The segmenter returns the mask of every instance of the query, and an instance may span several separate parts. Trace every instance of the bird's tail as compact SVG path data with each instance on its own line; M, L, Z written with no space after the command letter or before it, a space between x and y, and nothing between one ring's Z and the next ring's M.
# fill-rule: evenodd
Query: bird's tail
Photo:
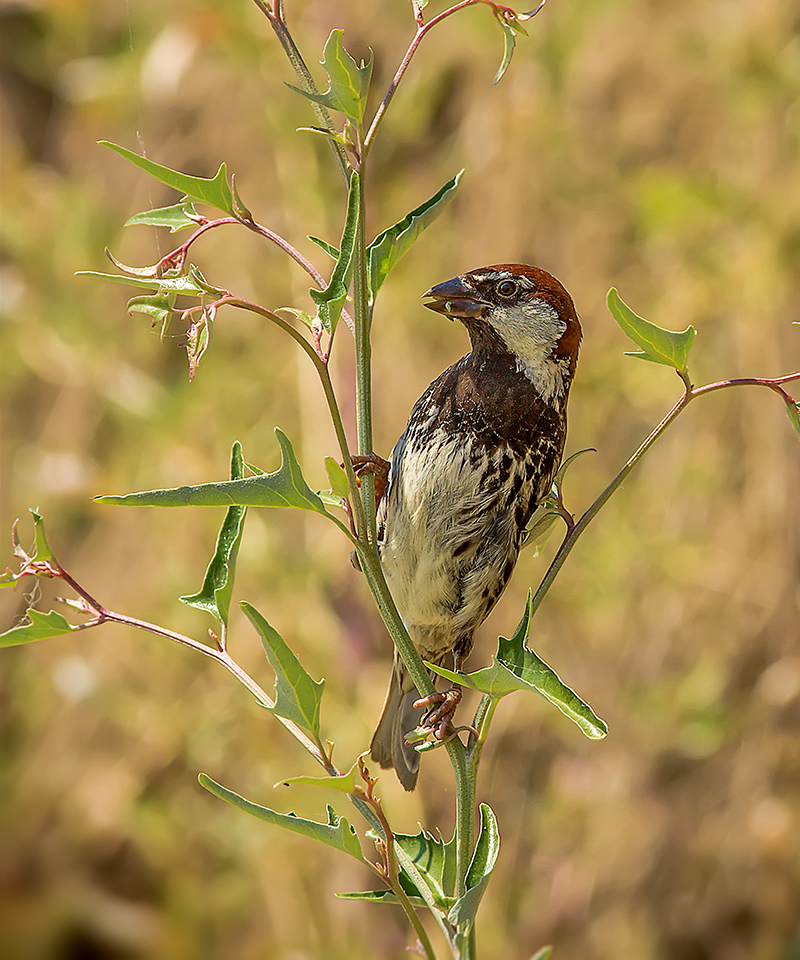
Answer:
M410 690L403 690L409 681L401 665L394 667L384 708L371 742L371 757L383 768L394 767L402 786L408 791L414 790L417 780L420 761L420 755L413 747L405 743L405 738L418 724L421 717L421 710L413 708L413 703L420 697L416 687L412 686Z

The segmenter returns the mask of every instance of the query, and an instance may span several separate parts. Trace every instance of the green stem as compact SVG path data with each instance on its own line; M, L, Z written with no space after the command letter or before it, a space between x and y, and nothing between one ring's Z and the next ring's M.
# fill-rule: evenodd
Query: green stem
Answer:
M355 525L362 537L366 528L366 519L358 485L353 468L347 439L327 364L323 362L315 355L315 364L323 389L339 447L343 467L347 476L351 494L350 500L355 516Z
M435 691L433 683L402 621L390 593L384 577L377 551L362 543L357 546L360 563L387 629L400 656L421 695L428 696ZM474 784L469 775L466 752L462 743L457 737L445 744L454 771L456 794L456 831L457 879L456 897L466 893L466 877L472 853L472 840L474 820Z
M358 451L361 456L373 453L371 351L371 327L372 311L370 301L367 267L364 180L364 171L362 167L358 185L359 193L359 206L354 253L354 313L356 360L356 404ZM374 478L367 473L361 480L361 499L366 522L366 540L374 545L377 541Z
M684 394L646 439L609 484L576 523L570 528L532 599L531 616L536 612L576 542L602 508L652 446L692 401L699 396L736 386L763 386L778 394L785 403L792 402L792 398L781 388L780 384L797 381L800 377L799 372L772 379L762 378L741 378L717 382L694 388L686 371L676 370L684 384Z
M614 478L576 523L569 530L545 575L532 599L531 616L533 616L552 585L565 561L578 539L613 494L621 485L629 474L650 448L684 409L692 399L691 386L687 384L683 395L647 438Z
M284 18L283 4L275 4L274 10L263 0L255 0L256 4L268 20L295 72L303 89L318 96L319 91L308 68L293 39ZM349 180L350 172L346 154L342 146L332 138L327 137L340 171L347 183ZM312 100L310 102L319 121L329 132L335 132L335 127L329 112L324 105Z

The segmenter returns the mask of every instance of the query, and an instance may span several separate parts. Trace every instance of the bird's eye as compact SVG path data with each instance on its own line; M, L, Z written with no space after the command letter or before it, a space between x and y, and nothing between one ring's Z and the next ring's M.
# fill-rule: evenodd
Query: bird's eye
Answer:
M519 291L519 285L516 280L507 279L500 282L497 287L497 291L500 296L504 298L509 298L514 296Z

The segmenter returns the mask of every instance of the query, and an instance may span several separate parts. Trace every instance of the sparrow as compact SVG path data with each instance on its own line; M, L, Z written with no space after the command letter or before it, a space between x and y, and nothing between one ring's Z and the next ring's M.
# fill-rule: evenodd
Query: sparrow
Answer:
M379 554L389 589L407 630L423 660L439 665L452 653L454 670L460 670L473 645L474 635L501 596L514 569L532 512L550 490L563 454L567 429L567 402L576 367L582 332L573 301L563 285L544 269L522 264L501 264L475 269L433 287L423 295L426 307L466 326L472 350L442 373L418 399L388 462L374 456L354 459L357 474L376 473ZM419 725L441 740L453 734L451 720L462 691L457 685L422 700L396 651L386 702L371 744L371 757L382 767L393 767L405 790L415 789L421 756L405 739Z

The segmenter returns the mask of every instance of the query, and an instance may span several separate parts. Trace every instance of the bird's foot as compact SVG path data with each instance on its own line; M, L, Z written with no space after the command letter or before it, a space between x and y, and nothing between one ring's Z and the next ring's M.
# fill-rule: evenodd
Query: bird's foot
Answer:
M376 505L384 494L388 486L390 463L374 453L361 456L352 456L351 460L356 478L360 486L362 476L368 474L374 476Z
M449 739L453 733L452 720L462 696L462 687L454 683L448 690L434 693L428 696L421 698L414 703L414 708L427 708L428 711L421 720L418 728L430 730L436 740L443 741Z

